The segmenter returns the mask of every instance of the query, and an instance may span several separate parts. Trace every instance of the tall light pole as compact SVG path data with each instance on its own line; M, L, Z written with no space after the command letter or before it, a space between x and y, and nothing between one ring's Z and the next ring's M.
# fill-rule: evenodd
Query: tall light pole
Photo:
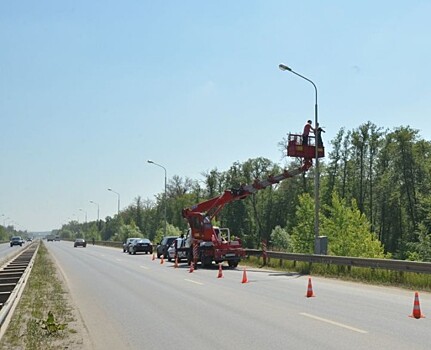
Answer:
M87 211L84 211L84 210L80 208L79 210L85 213L85 223L87 223Z
M120 195L119 193L115 191L110 188L108 188L108 191L110 191L116 194L118 198L117 205L118 203L117 208L117 215L119 215L120 207Z
M315 234L314 251L315 254L320 254L321 252L319 241L319 169L318 146L318 117L318 99L317 88L314 82L306 77L296 72L289 67L283 64L279 64L279 68L283 71L288 71L296 75L312 84L314 88L315 92L315 166L314 189L315 210L314 231Z
M165 167L159 164L158 164L151 160L147 160L148 163L153 164L164 169L165 176L164 179L164 236L166 236L166 227L167 223L166 210L167 206L166 199L167 179L167 171Z
M97 211L97 223L99 229L99 216L100 208L99 204L93 201L90 201L90 203L97 205L98 210Z

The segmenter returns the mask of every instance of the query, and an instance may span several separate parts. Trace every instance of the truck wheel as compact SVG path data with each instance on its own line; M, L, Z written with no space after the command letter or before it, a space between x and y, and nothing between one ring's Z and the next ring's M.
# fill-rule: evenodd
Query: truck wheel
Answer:
M228 266L232 268L236 268L238 266L239 262L237 261L228 261Z

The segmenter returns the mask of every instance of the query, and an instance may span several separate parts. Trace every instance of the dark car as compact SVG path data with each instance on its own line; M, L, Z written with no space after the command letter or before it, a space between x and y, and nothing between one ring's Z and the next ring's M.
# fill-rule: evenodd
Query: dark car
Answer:
M140 238L127 238L125 242L123 244L123 251L124 253L129 251L129 245L135 240Z
M168 257L168 249L170 246L174 241L174 240L178 238L178 236L166 236L168 237L164 237L157 247L157 257L159 258L163 255L164 257Z
M153 251L153 249L152 244L150 240L145 238L136 239L132 241L129 245L128 250L129 254L135 254L138 252L145 252L146 254L150 253L150 255Z
M10 247L15 246L13 245L17 245L22 246L23 242L22 238L19 236L15 236L11 238L10 243Z
M80 246L85 248L87 244L88 243L84 240L86 239L81 238L77 238L74 243L74 246L75 248Z

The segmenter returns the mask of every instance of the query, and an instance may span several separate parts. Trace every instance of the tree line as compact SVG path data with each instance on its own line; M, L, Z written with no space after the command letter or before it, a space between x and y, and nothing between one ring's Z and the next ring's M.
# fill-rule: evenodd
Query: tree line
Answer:
M407 126L388 130L368 122L353 130L340 129L335 138L330 141L331 150L320 164L320 234L328 237L328 253L341 256L388 257L426 261L431 259L431 143L421 138L418 131ZM166 205L167 235L179 234L187 229L187 223L181 215L182 209L218 195L227 189L283 172L283 168L267 159L259 157L232 164L228 170L221 171L216 168L202 173L200 181L175 175L168 181L166 197L161 193L151 200L138 197L117 215L98 222L80 223L73 221L62 226L58 233L65 238L81 236L98 240L112 240L123 241L128 237L144 236L157 243L162 238L164 231L164 212ZM262 241L268 242L270 248L301 253L312 253L314 249L314 168L306 173L283 181L246 198L226 205L217 217L215 224L229 228L233 234L241 238L247 248L260 248ZM285 157L283 167L288 169L299 166L301 160ZM286 139L279 143L285 155Z

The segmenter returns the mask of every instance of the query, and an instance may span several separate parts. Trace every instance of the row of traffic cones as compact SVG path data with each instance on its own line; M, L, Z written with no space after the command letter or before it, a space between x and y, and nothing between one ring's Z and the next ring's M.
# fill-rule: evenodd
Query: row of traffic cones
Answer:
M425 315L421 313L419 298L419 293L415 292L413 309L412 313L409 317L417 319L425 318ZM308 278L308 282L306 296L308 298L315 296L312 285L311 278ZM242 279L241 283L243 284L248 283L248 280L246 270L244 266ZM222 264L219 264L219 266L217 278L223 278L223 273ZM195 263L191 262L189 271L190 273L194 272L194 264ZM176 257L174 267L178 269L178 260ZM164 257L162 254L160 264L164 264ZM155 260L155 254L153 253L152 260Z
M421 313L419 298L419 293L415 291L413 310L412 315L408 316L416 319L425 318L425 315ZM307 298L315 296L313 290L311 280L309 277L308 282L307 291L306 296Z

